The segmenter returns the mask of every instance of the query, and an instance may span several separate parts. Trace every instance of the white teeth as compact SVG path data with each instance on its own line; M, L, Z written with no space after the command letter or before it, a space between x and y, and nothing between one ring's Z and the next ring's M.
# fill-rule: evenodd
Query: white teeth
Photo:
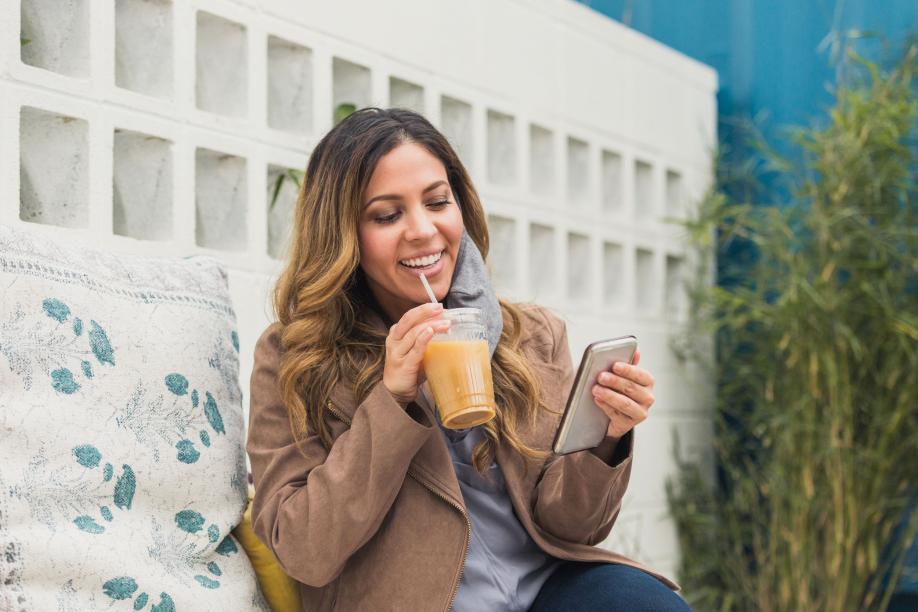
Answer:
M442 251L436 254L427 256L422 258L418 258L400 261L401 264L411 267L423 267L438 262L442 255Z

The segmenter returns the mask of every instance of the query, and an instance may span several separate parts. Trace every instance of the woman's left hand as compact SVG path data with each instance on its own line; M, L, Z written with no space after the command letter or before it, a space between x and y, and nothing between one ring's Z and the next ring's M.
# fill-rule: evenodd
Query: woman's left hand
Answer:
M594 403L609 416L610 422L607 432L607 437L619 440L636 425L646 419L650 408L654 402L653 390L655 379L647 370L637 367L640 360L640 350L636 349L632 365L621 362L615 364L610 372L606 371L599 374L597 382L592 389Z

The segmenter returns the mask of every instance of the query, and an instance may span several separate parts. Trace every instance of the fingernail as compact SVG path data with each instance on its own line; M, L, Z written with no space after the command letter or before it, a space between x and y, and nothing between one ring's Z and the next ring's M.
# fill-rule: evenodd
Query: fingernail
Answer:
M622 362L618 362L613 365L613 371L617 373L622 373L624 370L624 365Z

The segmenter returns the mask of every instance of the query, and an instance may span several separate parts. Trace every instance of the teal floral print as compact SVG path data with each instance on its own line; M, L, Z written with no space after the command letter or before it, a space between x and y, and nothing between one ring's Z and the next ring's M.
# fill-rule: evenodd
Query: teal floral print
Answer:
M71 308L61 299L51 297L41 300L41 311L47 316L43 319L28 318L22 304L17 304L8 320L0 325L0 353L6 357L10 365L10 370L21 379L25 390L31 390L37 370L48 374L50 387L62 395L71 395L81 390L82 385L76 377L80 375L87 380L94 378L92 359L99 365L115 366L115 355L107 334L100 324L90 319L90 332L84 338L82 319L74 318L71 324L67 323L72 314Z
M12 488L11 493L28 504L32 516L54 532L68 522L81 531L91 534L103 534L106 530L105 524L115 520L110 504L123 511L130 510L136 490L136 479L132 468L126 464L122 464L122 471L112 486L110 481L114 470L110 463L106 463L104 469L99 468L102 461L102 453L92 444L84 444L73 448L71 452L73 462L69 465L52 465L46 453L42 451L31 459L27 475L20 486Z

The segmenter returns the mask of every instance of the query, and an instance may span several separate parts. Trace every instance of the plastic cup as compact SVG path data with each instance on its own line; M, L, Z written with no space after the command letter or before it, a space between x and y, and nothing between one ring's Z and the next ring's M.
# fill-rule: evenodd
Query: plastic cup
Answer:
M444 309L442 316L452 322L448 331L435 334L428 343L423 360L425 374L443 426L452 429L461 429L480 425L494 418L496 411L496 403L494 397L490 355L481 310L476 308Z

